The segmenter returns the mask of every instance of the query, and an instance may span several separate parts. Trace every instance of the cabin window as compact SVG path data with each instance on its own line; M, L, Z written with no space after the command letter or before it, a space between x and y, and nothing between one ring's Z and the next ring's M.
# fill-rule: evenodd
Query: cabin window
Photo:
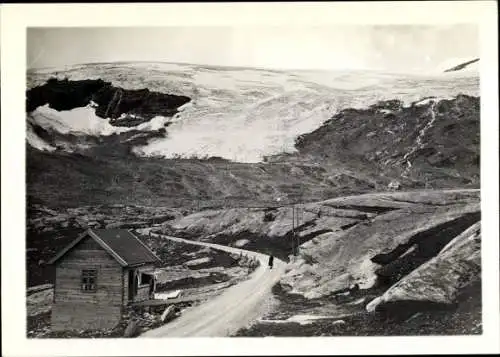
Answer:
M82 270L82 276L81 281L82 291L86 291L91 292L96 291L97 271L96 269L84 269L86 270Z

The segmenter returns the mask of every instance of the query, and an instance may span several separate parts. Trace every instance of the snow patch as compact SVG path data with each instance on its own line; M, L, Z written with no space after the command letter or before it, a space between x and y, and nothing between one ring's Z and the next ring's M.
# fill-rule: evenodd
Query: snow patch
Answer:
M211 261L211 258L209 257L205 257L203 258L196 259L183 263L187 266L195 266L207 263Z
M427 124L420 130L414 145L410 149L403 157L403 161L406 161L407 167L401 176L406 177L411 169L412 165L409 157L418 150L425 146L424 139L426 132L433 126L435 121L437 117L435 109L437 103L433 100L430 100L431 105L429 111L431 118Z
M334 317L330 316L320 316L314 315L300 314L291 317L286 320L286 321L291 322L296 322L300 324L307 324L311 323L315 320L324 319L330 319Z
M155 293L154 295L154 299L158 299L162 300L173 299L181 297L182 293L182 291L180 290L175 290L175 291L164 293Z
M27 129L26 138L28 143L33 147L39 150L44 151L53 151L57 149L46 142L35 133L31 125L28 124Z
M157 116L146 122L133 127L117 127L110 124L108 119L104 119L97 116L94 107L90 105L65 111L57 111L47 104L37 108L30 114L31 120L43 128L56 131L63 134L87 135L96 136L108 136L134 130L143 131L155 131L165 126L171 119L163 116Z
M371 301L371 302L367 304L366 309L369 312L374 312L376 308L381 302L382 300L380 296Z
M299 314L301 315L296 315L284 320L277 320L261 319L257 322L264 323L298 323L301 325L305 325L313 323L315 320L332 319L336 317L332 316L321 316L315 315ZM338 323L338 321L342 321L344 320L339 320L334 322L334 324Z
M235 247L242 247L250 242L248 239L239 239L241 240L237 240L234 244Z
M334 325L344 325L346 322L343 320L338 320L336 321L335 321L331 324Z
M361 297L363 298L360 298L352 302L348 303L348 305L358 305L364 303L366 301L366 297Z
M426 98L417 102L414 103L415 106L425 106L431 104L433 102L435 102L436 98L432 97L428 98Z
M374 286L377 280L377 276L375 273L379 266L371 261L370 259L365 259L359 267L359 269L356 273L357 281L356 281L361 289L368 289Z
M44 129L54 130L63 134L74 134L98 136L103 135L109 135L126 131L126 129L114 127L110 124L108 119L102 119L95 114L95 109L90 106L82 107L64 111L57 111L47 104L34 110L31 114L33 120Z

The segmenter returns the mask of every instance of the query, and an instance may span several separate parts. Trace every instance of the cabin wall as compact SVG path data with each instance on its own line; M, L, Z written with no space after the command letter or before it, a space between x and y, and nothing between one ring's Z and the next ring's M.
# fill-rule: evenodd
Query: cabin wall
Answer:
M149 300L150 298L149 292L150 290L150 286L148 285L143 285L139 286L137 294L134 300L135 302L139 302Z
M148 300L154 297L152 296L154 295L150 295L150 290L151 288L149 283L150 282L146 283L145 282L142 276L141 276L140 280L140 284L137 295L134 300L136 302ZM153 269L155 265L149 264L145 264L147 265L141 266L141 270L146 270Z
M142 276L141 270L154 268L154 265L151 264L142 265L137 268L125 268L123 271L123 279L124 283L123 286L124 306L132 302L139 302L151 299L152 297L150 294L150 287L149 283L144 284ZM139 285L137 288L137 294L132 298L134 299L129 299L129 289L131 289L129 278L129 271L133 272L135 277L136 273L139 277Z
M52 330L93 329L110 328L118 324L121 318L123 285L123 270L116 260L103 249L92 239L92 238L87 237L60 259L56 266L56 281L54 295L54 305L52 311ZM81 281L82 269L97 269L96 292L82 291Z

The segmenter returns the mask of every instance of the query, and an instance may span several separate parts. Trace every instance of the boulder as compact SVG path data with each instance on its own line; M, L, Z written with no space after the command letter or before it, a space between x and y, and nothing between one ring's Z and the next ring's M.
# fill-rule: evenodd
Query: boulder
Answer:
M343 320L337 320L333 322L332 325L344 325L347 323Z
M124 333L124 337L134 337L138 335L140 331L139 326L137 320L131 320L127 326Z
M393 190L400 190L401 188L401 183L399 181L395 180L393 181L391 181L388 185L388 189Z
M395 312L404 308L405 310L424 309L428 307L439 305L451 305L455 303L458 296L464 288L481 279L480 270L481 272L480 249L481 241L480 222L477 222L448 243L435 257L426 262L389 288L383 295L370 302L365 308L369 311L378 311Z
M250 242L248 239L240 239L236 241L233 245L236 247L242 247Z
M363 304L367 301L367 297L362 297L354 301L348 303L347 305L352 305L350 306Z
M366 310L369 312L375 312L377 306L380 304L382 297L379 296L366 305Z
M176 315L176 310L174 305L169 305L164 311L161 316L161 321L163 322L167 322L174 318Z
M209 257L202 257L204 258L200 258L192 260L191 260L183 264L189 267L195 267L201 265L205 265L211 262L213 258Z

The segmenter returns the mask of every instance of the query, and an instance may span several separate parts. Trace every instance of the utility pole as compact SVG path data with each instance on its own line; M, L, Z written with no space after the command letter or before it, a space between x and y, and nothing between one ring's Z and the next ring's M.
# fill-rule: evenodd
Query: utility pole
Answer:
M294 202L292 205L292 253L294 256L298 255L299 247L299 239L297 235L296 236L295 228L299 226L300 225L299 208L295 206L297 205Z
M295 228L296 222L298 227L299 223L298 211L296 215L295 208L296 203L288 201L288 203L284 203L282 207L284 208L290 206L291 206L292 210L292 235L291 240L292 256L296 256L298 252L298 245L299 247L298 241L298 239L296 243L296 237ZM281 197L277 197L275 201L280 202L281 201Z
M299 211L299 207L295 207L294 205L294 211L296 208L295 218L296 216L296 227L299 227L300 223ZM298 235L294 235L294 236L296 243L296 255L298 255L299 249L299 239Z
M293 203L292 205L292 255L296 256L295 249L295 207Z

